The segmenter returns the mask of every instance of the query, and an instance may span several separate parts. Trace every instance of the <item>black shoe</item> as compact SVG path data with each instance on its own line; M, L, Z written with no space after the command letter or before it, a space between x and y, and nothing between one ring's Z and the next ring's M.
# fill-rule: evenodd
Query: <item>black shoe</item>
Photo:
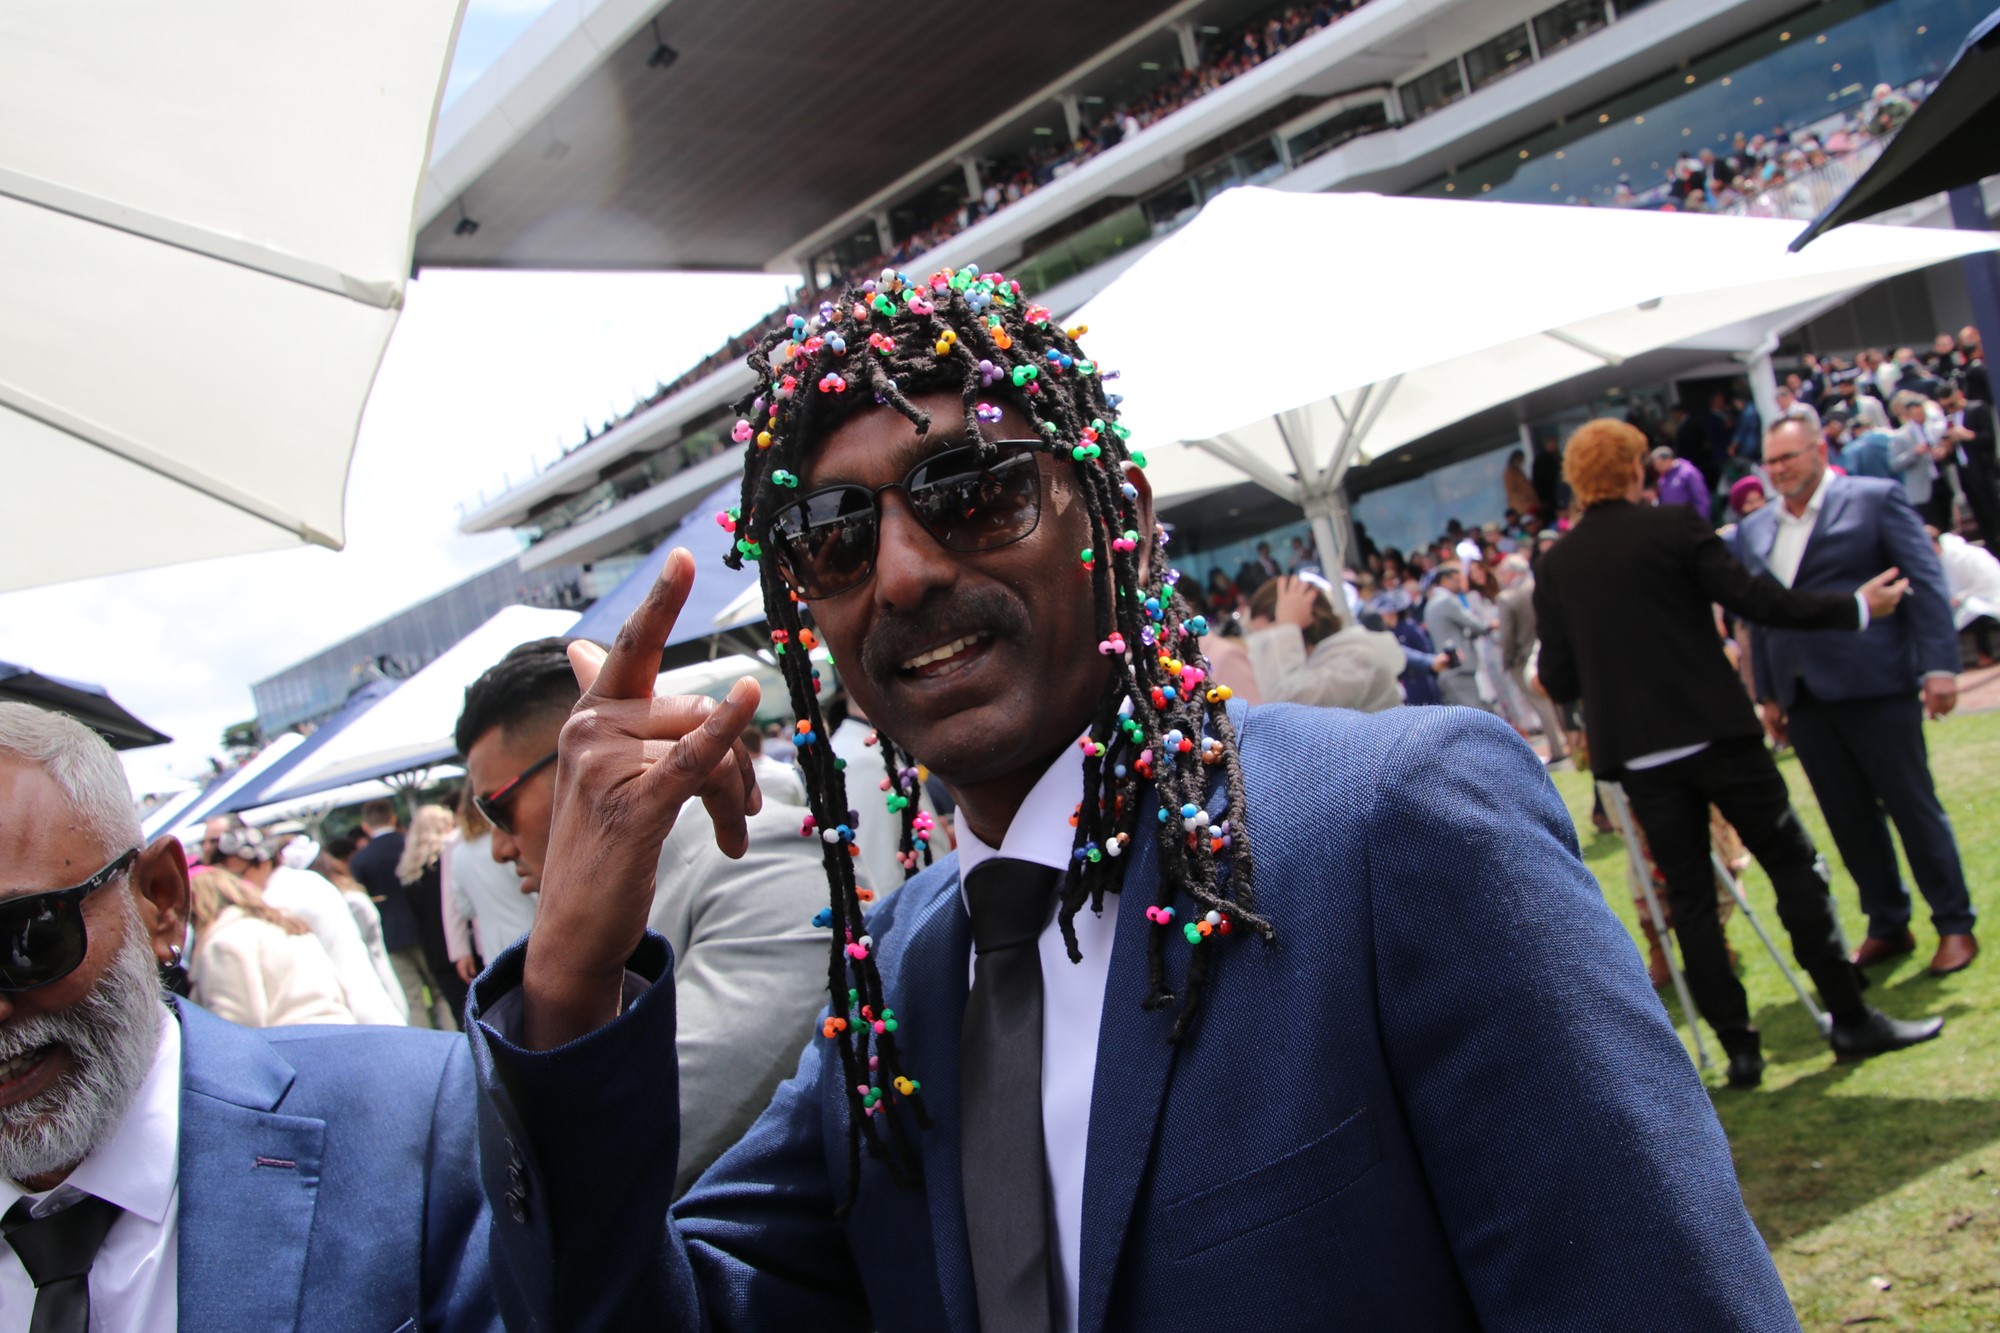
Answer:
M1760 1086L1766 1063L1758 1052L1746 1051L1732 1055L1728 1062L1726 1074L1727 1087L1740 1089L1750 1089Z
M1857 1060L1902 1049L1937 1037L1943 1029L1943 1018L1937 1017L1909 1021L1895 1019L1870 1008L1867 1020L1857 1027L1834 1026L1829 1036L1829 1043L1837 1059L1843 1061Z

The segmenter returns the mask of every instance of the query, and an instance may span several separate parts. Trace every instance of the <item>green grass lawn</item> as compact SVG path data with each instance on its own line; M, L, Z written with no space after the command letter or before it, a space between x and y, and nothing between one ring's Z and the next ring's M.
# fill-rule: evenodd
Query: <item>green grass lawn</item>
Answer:
M1857 1327L1951 1333L2000 1329L2000 954L1950 978L1932 979L1924 968L1936 941L1921 899L1917 899L1917 954L1875 970L1869 999L1897 1016L1944 1015L1947 1031L1934 1043L1859 1064L1838 1066L1741 914L1728 926L1770 1064L1761 1090L1745 1093L1722 1088L1719 1064L1707 1074L1718 1116L1731 1141L1745 1199L1808 1330ZM1928 726L1933 773L1957 832L1974 901L2000 941L2000 712L1952 718ZM1584 857L1637 941L1622 842L1591 830L1589 775L1561 772L1555 779L1582 834ZM1856 894L1798 763L1788 754L1780 764L1800 812L1835 871L1835 891L1850 940L1865 934ZM1759 917L1784 945L1769 881L1753 867L1744 887ZM1687 1025L1670 988L1662 992L1686 1042Z

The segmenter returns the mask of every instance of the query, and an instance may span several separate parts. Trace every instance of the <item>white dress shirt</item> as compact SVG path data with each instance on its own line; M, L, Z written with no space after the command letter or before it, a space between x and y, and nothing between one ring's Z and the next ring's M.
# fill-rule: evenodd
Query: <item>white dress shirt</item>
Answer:
M117 1205L125 1211L114 1221L91 1267L89 1281L91 1333L175 1333L177 1319L178 1141L181 1083L181 1034L179 1022L162 1005L160 1037L153 1062L130 1109L113 1132L55 1189L43 1195L27 1195L38 1217L48 1201L65 1202L81 1191ZM0 1241L0 1329L27 1329L35 1298L34 1284L11 1247ZM0 1214L25 1195L15 1182L0 1177Z
M1787 502L1782 497L1775 501L1777 526L1774 541L1765 562L1771 575L1788 588L1793 585L1807 544L1820 514L1833 473L1827 468L1809 499L1803 513L1794 517Z
M1082 961L1072 964L1054 917L1038 939L1044 990L1042 1097L1045 1153L1053 1215L1055 1276L1064 1301L1057 1327L1076 1330L1086 1149L1100 1024L1117 915L1109 903L1103 915L1081 910L1074 921ZM956 820L960 881L979 865L997 855L1065 871L1071 863L1074 833L1069 821L1081 794L1083 754L1074 744L1053 762L1023 801L997 850L984 843L963 818Z

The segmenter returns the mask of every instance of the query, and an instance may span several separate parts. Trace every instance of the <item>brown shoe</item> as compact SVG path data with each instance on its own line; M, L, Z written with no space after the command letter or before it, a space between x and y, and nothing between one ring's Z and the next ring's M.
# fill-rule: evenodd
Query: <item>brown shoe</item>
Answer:
M1929 969L1932 976L1943 976L1963 970L1974 961L1978 953L1978 945L1973 935L1965 933L1941 935L1938 949L1931 962Z
M1870 935L1855 951L1852 960L1855 966L1867 968L1914 951L1916 943L1913 932L1906 930L1899 939L1885 940Z

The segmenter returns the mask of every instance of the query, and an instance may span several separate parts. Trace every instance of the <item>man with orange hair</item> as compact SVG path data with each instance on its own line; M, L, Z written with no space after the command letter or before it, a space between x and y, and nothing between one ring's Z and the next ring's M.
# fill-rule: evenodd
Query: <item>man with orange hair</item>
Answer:
M1788 628L1855 631L1894 611L1909 586L1890 568L1853 592L1802 593L1747 571L1701 517L1682 505L1641 506L1647 476L1647 441L1636 427L1601 418L1579 427L1566 450L1565 473L1585 516L1540 562L1534 601L1541 641L1539 676L1545 689L1559 704L1582 698L1593 768L1603 779L1620 781L1666 880L1690 991L1730 1057L1727 1074L1731 1086L1755 1087L1765 1066L1743 986L1733 974L1717 910L1709 854L1709 806L1717 805L1770 876L1799 963L1812 977L1835 1024L1828 1038L1837 1057L1851 1059L1891 1051L1938 1035L1941 1019L1905 1022L1889 1018L1861 1001L1862 979L1842 949L1825 866L1790 804L1788 790L1762 740L1762 728L1723 650L1710 607L1716 602L1751 622Z

